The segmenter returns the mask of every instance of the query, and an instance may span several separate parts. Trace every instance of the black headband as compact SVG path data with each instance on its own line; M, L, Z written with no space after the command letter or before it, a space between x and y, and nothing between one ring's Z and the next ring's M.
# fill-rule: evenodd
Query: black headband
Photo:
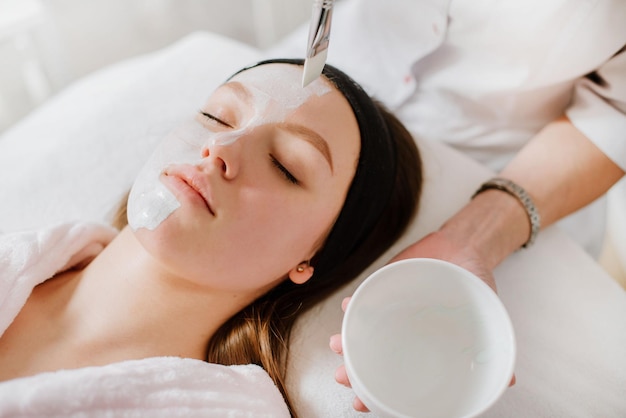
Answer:
M375 226L388 203L393 189L396 173L396 149L387 124L378 107L367 93L349 76L333 66L326 64L322 73L343 95L349 103L357 120L361 138L361 147L357 168L342 209L321 250L313 259L314 277L322 277L344 262L349 256L355 252ZM241 72L261 65L279 63L304 66L304 59L272 59L262 61L238 71L235 75Z

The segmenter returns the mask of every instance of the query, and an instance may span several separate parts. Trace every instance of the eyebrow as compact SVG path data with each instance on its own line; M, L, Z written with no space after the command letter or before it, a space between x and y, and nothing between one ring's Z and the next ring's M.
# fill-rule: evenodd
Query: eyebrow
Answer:
M324 157L328 163L332 173L333 171L333 165L332 156L327 142L323 137L313 130L305 126L292 123L285 122L277 124L279 128L294 134L306 141L316 148ZM236 81L231 81L223 85L229 88L238 98L247 103L252 104L252 95L248 89L241 83Z
M301 138L315 147L324 157L328 163L332 173L333 171L333 165L331 153L327 142L321 135L305 126L297 124L289 123L286 122L278 124L279 128L287 131L299 136Z
M223 86L228 88L241 100L248 103L252 103L252 95L248 89L241 83L237 81L230 81L223 85Z

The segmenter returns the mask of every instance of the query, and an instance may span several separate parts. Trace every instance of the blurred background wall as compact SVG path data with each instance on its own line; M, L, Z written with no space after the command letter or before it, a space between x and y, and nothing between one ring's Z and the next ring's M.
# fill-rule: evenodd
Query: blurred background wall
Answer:
M109 64L140 54L156 50L172 43L190 32L201 30L216 32L260 48L267 47L309 19L313 0L0 0L0 133L9 127L56 92L72 81Z

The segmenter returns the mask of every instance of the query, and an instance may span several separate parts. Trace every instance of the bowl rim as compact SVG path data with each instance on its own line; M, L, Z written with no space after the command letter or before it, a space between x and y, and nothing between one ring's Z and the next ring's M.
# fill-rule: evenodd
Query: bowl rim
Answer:
M367 407L374 412L382 413L386 416L401 417L407 416L385 404L366 387L355 371L353 362L350 355L353 346L347 340L345 330L355 313L353 301L359 299L360 295L368 291L372 284L381 279L387 271L396 269L406 264L422 265L427 264L437 264L463 275L488 298L491 298L497 310L501 313L504 326L508 334L504 340L510 343L509 356L503 369L503 376L507 376L506 383L488 397L488 401L483 405L475 410L455 418L469 418L476 417L490 408L502 395L508 387L514 372L516 362L517 348L513 324L506 308L496 292L480 278L468 270L457 265L443 260L430 258L412 258L392 262L371 273L357 288L345 312L342 323L342 335L341 333L344 360L346 371L355 394L365 403L371 403Z

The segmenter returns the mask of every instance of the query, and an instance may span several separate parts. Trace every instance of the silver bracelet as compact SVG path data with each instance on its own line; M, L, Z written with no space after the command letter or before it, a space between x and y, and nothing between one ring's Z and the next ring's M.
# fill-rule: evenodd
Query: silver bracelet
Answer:
M481 187L476 191L472 197L472 199L479 194L487 190L494 189L503 191L517 198L523 206L526 211L530 222L531 228L529 239L522 245L522 248L528 248L533 244L540 230L540 216L534 203L526 191L521 186L510 180L496 177L489 180L481 185Z

